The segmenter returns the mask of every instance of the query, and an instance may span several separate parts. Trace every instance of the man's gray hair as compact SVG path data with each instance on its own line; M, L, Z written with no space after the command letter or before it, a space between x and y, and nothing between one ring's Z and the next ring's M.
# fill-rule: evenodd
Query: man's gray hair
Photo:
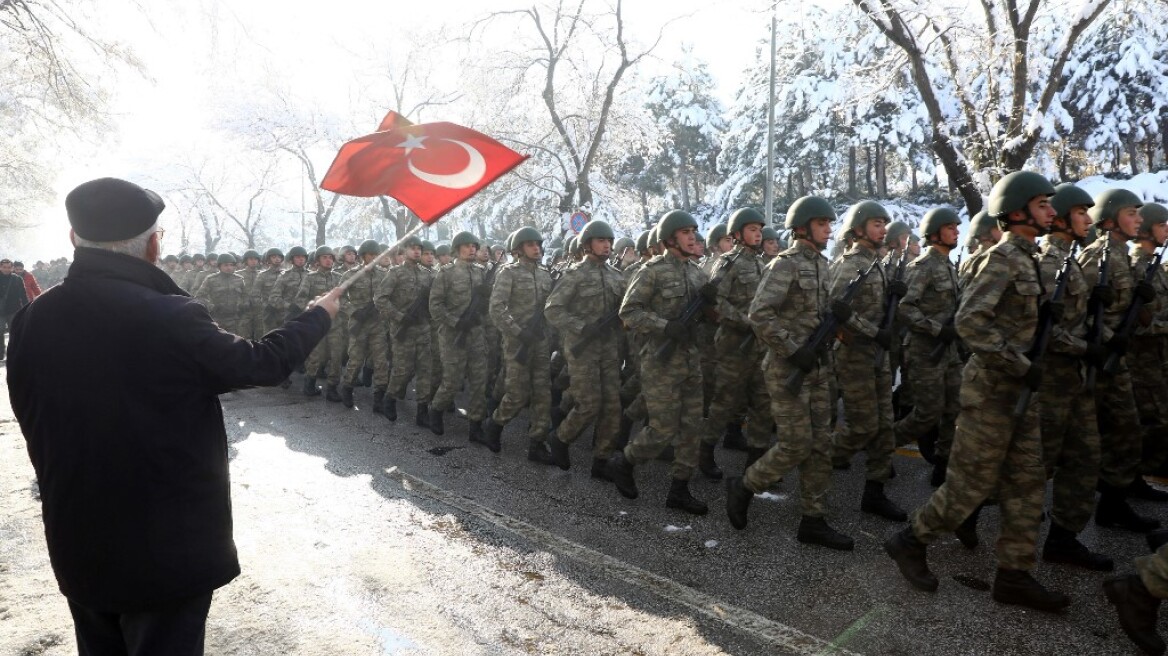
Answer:
M146 258L147 245L151 236L158 231L157 222L148 229L142 233L129 239L112 242L96 242L87 240L74 233L74 243L76 247L83 247L94 248L127 255L138 258Z

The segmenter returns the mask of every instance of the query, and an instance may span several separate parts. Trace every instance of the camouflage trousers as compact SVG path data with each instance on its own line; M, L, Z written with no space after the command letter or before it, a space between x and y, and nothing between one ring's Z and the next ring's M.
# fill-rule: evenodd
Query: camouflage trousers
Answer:
M1157 599L1168 599L1168 544L1153 554L1136 558L1135 563L1136 570L1141 580L1150 593Z
M418 403L428 403L434 393L431 378L432 366L431 345L431 329L429 323L420 323L399 332L398 327L395 323L391 330L393 355L392 370L388 385L388 395L400 400L405 398L409 382L416 377L415 386L415 396Z
M436 322L430 322L430 389L426 397L432 399L436 395L443 378L443 365L441 355L441 344L439 324Z
M263 309L258 309L247 312L243 317L241 329L241 335L249 339L255 340L263 336L267 332L265 325Z
M494 423L503 426L513 420L525 406L529 409L528 438L534 442L544 442L551 427L551 391L548 382L550 378L550 353L547 337L542 337L528 342L528 359L525 365L514 358L524 342L504 334L502 347L505 364L502 384L496 386L503 388L502 397L492 416Z
M917 538L927 544L953 531L996 490L999 499L1001 516L996 552L999 568L1031 570L1036 560L1035 546L1041 522L1045 482L1037 403L1033 401L1019 422L1012 419L1013 410L1023 387L1022 379L984 366L975 354L963 370L960 413L945 481L912 516L912 528Z
M703 321L696 327L697 335L696 339L701 352L700 362L701 364L703 401L702 406L702 417L708 416L709 408L714 396L716 380L716 372L718 360L715 343L716 326L709 322Z
M1132 483L1139 470L1142 453L1142 433L1135 401L1131 374L1126 365L1126 356L1114 376L1098 372L1094 389L1101 443L1100 479L1111 486L1123 488Z
M339 385L342 377L342 364L345 352L344 325L339 321L335 321L325 337L312 351L308 357L305 364L306 376L315 377L321 368L325 368L327 381L331 385Z
M1168 382L1162 364L1167 355L1164 336L1142 336L1133 338L1126 358L1130 365L1134 398L1142 430L1142 456L1139 472L1144 475L1154 472L1168 459Z
M1066 529L1078 533L1085 528L1095 508L1095 494L1101 454L1094 395L1081 389L1083 377L1081 362L1078 358L1054 353L1047 355L1044 361L1045 371L1043 383L1037 396L1039 408L1043 458L1047 478L1053 479L1051 520Z
M936 453L940 458L947 458L951 449L957 416L960 409L960 393L962 365L954 349L948 349L940 362L933 362L932 353L938 341L919 334L913 334L908 345L903 350L904 360L903 379L913 392L911 399L913 408L908 415L893 424L896 444L907 444L917 440L935 428L938 430Z
M503 365L502 354L502 334L492 325L488 323L482 326L483 338L486 350L477 357L482 357L485 352L487 372L487 389L492 398L498 400L501 396L497 389L497 384L502 382L501 374Z
M715 338L716 365L714 394L708 410L708 431L702 440L709 444L716 444L727 424L739 422L743 415L747 415L748 419L745 435L749 448L766 449L770 444L773 418L767 384L761 364L766 349L747 331L737 331L724 326L718 332ZM740 348L748 337L752 338L748 349L744 354Z
M373 389L383 391L387 388L389 380L387 352L389 348L384 323L379 319L357 322L350 319L348 326L348 342L347 351L348 359L342 379L347 387L358 386L364 365L373 368Z
M642 392L648 415L648 423L630 441L623 453L631 463L637 464L654 459L663 449L672 444L674 448L674 459L670 466L670 474L673 479L689 480L698 463L699 446L704 430L702 423L701 368L694 365L700 356L693 345L680 345L668 359L658 358L653 354L659 344L653 339L641 351Z
M599 344L594 348L587 349L579 358L568 353L567 360L571 379L572 407L556 431L558 439L569 444L578 439L590 425L595 424L595 442L593 446L593 457L607 459L614 449L620 428L621 396L620 365L619 354L614 346Z
M785 382L797 369L785 359L768 352L762 365L774 421L779 427L777 443L771 446L743 475L744 486L757 493L764 491L798 466L801 512L806 516L821 517L826 515L826 501L831 479L831 452L829 382L831 367L826 361L805 376L798 395L792 395L786 388Z
M444 325L439 332L443 377L431 404L433 409L445 411L454 410L454 396L465 384L468 396L467 417L469 421L476 422L486 418L486 406L487 362L483 355L486 349L481 325L468 329L464 342L460 346L457 342L458 333Z
M866 480L884 482L890 478L892 457L895 447L895 439L892 425L891 376L886 354L878 368L875 362L875 349L870 341L857 339L850 345L844 345L836 352L836 371L847 430L837 430L833 460L848 461L859 451L866 451Z

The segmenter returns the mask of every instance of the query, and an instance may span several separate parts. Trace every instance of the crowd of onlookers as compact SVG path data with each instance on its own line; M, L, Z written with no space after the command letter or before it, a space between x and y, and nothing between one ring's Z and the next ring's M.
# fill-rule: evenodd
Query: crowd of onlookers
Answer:
M69 260L63 257L46 263L38 260L31 271L26 269L23 262L10 260L6 258L0 259L0 362L6 359L6 341L5 336L9 329L10 322L17 311L41 294L42 290L57 284L65 277L69 267Z

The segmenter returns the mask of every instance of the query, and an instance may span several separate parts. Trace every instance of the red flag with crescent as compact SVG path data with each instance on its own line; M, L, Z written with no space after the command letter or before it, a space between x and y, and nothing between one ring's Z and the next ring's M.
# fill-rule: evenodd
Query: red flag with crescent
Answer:
M448 122L413 124L394 112L390 112L381 123L377 132L347 142L341 148L321 183L322 188L340 194L364 197L387 195L394 198L410 209L426 224L434 222L528 158L482 133Z

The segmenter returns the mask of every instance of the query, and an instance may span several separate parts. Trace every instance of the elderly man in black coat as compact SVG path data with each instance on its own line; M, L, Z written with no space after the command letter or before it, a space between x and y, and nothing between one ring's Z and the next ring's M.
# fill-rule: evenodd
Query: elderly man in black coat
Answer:
M201 654L212 592L241 573L233 540L226 434L218 395L239 388L279 384L299 365L328 330L338 308L339 289L317 298L303 314L254 342L220 330L206 311L156 266L162 234L156 222L165 205L157 195L130 182L105 177L78 186L65 199L76 256L65 280L19 312L13 320L8 366L9 393L40 486L47 544L54 572L74 618L80 654Z

